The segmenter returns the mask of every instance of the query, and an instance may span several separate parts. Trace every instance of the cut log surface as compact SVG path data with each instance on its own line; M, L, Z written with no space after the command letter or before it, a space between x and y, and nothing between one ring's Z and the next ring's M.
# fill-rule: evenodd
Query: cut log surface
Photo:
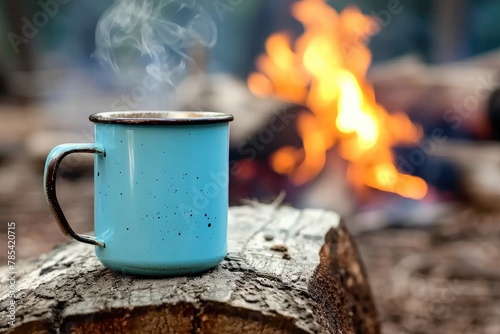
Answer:
M74 242L60 246L34 260L21 262L17 267L16 318L14 327L9 326L7 312L9 301L7 293L9 268L0 268L2 281L0 297L0 332L19 333L283 333L379 333L379 325L368 282L354 243L336 213L317 209L298 210L287 207L276 208L272 206L259 205L230 208L229 221L228 255L215 269L196 276L165 278L143 278L124 275L110 271L99 263L91 246Z

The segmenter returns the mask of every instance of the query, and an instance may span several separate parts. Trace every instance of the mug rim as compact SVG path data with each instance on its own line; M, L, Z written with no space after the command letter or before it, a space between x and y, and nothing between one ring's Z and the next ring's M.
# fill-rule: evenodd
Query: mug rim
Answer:
M222 123L234 121L234 116L231 114L217 112L197 111L152 111L112 111L95 113L89 116L89 120L94 123L116 124L139 125L182 125L203 124Z

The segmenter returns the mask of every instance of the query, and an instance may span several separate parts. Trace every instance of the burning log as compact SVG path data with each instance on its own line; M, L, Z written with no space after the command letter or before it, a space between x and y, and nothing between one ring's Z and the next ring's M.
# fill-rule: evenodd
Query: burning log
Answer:
M15 327L10 329L5 316L0 319L0 332L21 333L35 332L94 333L110 332L141 333L145 332L192 333L380 333L379 327L369 286L354 243L336 213L319 210L297 210L287 207L258 206L254 207L238 207L230 209L229 237L229 251L224 261L215 269L199 276L152 279L123 276L104 268L94 256L92 248L79 243L67 244L35 260L20 264L18 268ZM0 302L1 309L8 309L8 298L3 292ZM3 278L9 270L5 267L0 269Z
M426 182L419 177L403 173L397 168L392 149L395 145L417 143L423 133L403 112L390 113L376 101L373 87L366 76L371 60L371 53L367 46L368 38L380 27L375 19L365 15L355 8L347 8L339 13L325 1L302 0L292 4L292 14L304 27L304 33L294 40L284 32L273 33L265 42L265 53L256 59L256 71L247 78L248 89L236 81L208 79L197 75L179 88L180 108L224 111L235 114L236 121L231 131L233 143L237 143L235 152L242 155L234 158L247 160L240 175L243 179L253 183L263 180L276 194L284 188L293 192L298 188L307 186L320 177L329 162L329 152L334 151L349 163L344 174L357 194L366 193L366 189L375 189L418 200L426 196L428 189ZM272 123L270 110L276 110L273 106L287 103L300 107L293 124L288 127L290 135L270 131L264 125ZM261 174L273 174L284 180L275 186ZM279 140L259 141L267 133L269 138L279 137ZM250 184L240 184L239 189L251 188ZM236 197L246 197L246 193Z
M419 130L404 113L390 113L377 103L372 86L365 77L371 61L371 53L367 46L368 38L380 28L375 19L362 14L357 8L349 7L339 13L325 1L302 0L293 4L291 13L304 27L304 34L293 40L285 33L275 33L266 40L265 53L258 58L256 63L257 71L248 77L249 89L257 96L278 98L282 100L305 105L312 111L312 115L301 115L297 127L303 146L299 149L285 147L276 151L271 158L271 164L276 173L287 175L293 185L303 185L315 179L323 170L327 161L327 152L337 146L339 154L349 163L347 177L359 192L368 187L414 199L421 199L427 194L427 184L420 178L401 173L396 167L391 148L397 144L418 142L421 134Z

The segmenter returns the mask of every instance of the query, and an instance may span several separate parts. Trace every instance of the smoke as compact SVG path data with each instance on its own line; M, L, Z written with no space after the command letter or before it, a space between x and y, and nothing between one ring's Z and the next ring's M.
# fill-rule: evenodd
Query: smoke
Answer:
M201 7L196 4L196 0L115 0L114 4L103 14L98 23L96 31L96 50L93 55L103 66L108 67L117 73L126 67L130 67L130 60L145 63L145 71L159 82L165 82L170 84L183 73L187 65L191 60L187 54L190 48L197 47L211 48L216 42L217 36L217 30L214 22L211 18Z

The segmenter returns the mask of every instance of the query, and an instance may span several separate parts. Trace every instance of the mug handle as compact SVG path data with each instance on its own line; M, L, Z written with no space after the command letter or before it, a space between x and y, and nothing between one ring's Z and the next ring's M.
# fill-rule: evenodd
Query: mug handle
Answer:
M105 149L101 144L93 143L80 143L76 144L63 144L55 147L49 154L46 161L44 173L44 191L46 199L51 210L63 234L80 242L89 244L105 248L104 242L92 236L80 235L73 231L63 213L56 196L56 178L58 167L65 156L74 153L87 153L100 154L104 157L106 156Z

